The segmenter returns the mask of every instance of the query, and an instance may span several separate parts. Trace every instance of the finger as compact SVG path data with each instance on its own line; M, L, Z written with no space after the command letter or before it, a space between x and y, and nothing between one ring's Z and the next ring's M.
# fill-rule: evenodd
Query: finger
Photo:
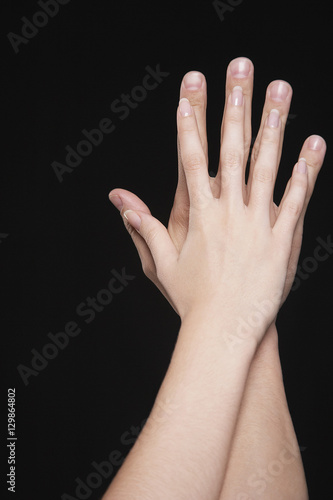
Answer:
M153 281L154 276L156 276L156 268L155 263L149 248L144 239L129 223L127 219L123 218L124 224L129 233L138 252L144 273L147 277ZM152 214L151 213L147 205L139 198L135 194L123 189L115 188L109 194L109 199L120 212L128 209L139 210L148 214Z
M200 137L195 115L192 107L187 99L185 98L180 100L177 112L177 123L180 151L181 159L185 174L188 191L191 205L198 206L205 200L212 198L212 195L210 187L206 160Z
M184 98L188 99L194 111L198 127L200 137L207 163L208 165L208 148L206 128L207 91L207 86L205 76L201 73L197 71L191 71L186 74L183 79L180 90L180 99Z
M280 132L280 140L278 158L278 163L280 161L283 143L284 133L289 111L292 97L292 88L289 83L282 80L277 80L270 83L267 88L265 102L262 115L260 127L254 144L252 149L249 174L246 191L247 191L247 201L251 190L251 186L253 177L253 173L255 165L259 152L261 139L267 118L273 108L279 111L281 123Z
M243 168L244 184L245 182L245 175L246 165L251 143L251 112L253 88L253 83L254 69L252 61L250 59L243 57L238 57L230 62L227 69L226 76L225 101L225 108L233 88L238 85L242 87L243 92L245 120L244 135L244 161ZM220 175L221 177L221 169L219 164L219 166L215 180L215 182L219 187L221 183ZM221 131L221 139L223 135L225 121L225 117L223 116ZM245 194L245 184L244 186L244 196Z
M305 202L303 209L302 216L304 217L308 205L314 190L315 184L324 160L326 151L326 143L324 139L320 136L316 135L312 135L307 138L304 142L302 148L300 152L299 158L305 158L308 168L308 185ZM287 193L287 188L280 203L281 205L284 200Z
M308 186L308 178L306 161L304 159L300 159L294 167L290 182L289 191L285 197L279 212L277 219L273 228L273 232L282 236L283 238L283 242L289 258L295 231L297 224L303 210Z
M271 223L271 209L273 205L273 194L278 166L279 147L280 143L281 122L278 110L272 109L267 118L262 133L259 152L253 171L253 177L251 185L251 189L249 196L248 205L256 216L270 225Z
M221 198L225 199L230 204L234 206L243 204L243 194L242 190L243 184L244 139L244 130L245 108L242 87L236 86L229 96L224 115L225 120L223 130L220 155L221 183Z
M188 214L190 205L190 201L184 168L182 162L181 154L180 149L179 137L177 135L177 143L178 165L178 180L173 203L171 214L176 219L178 224L182 227L187 227L188 223Z
M129 206L135 210L137 209L146 212L150 214L151 213L149 208L138 196L131 192L127 190L120 188L114 188L109 194L109 199L120 211L124 205Z
M172 262L173 264L179 255L170 237L166 227L159 221L150 214L139 210L125 209L123 208L121 213L125 220L142 236L150 251L156 267L156 276L159 281L163 281L163 277L168 276L169 266Z
M206 128L207 87L205 78L202 73L195 71L190 71L184 77L180 89L180 98L187 98L192 106L197 121L201 142L208 165L208 150ZM186 227L188 223L187 217L190 203L185 174L180 154L179 137L177 137L178 163L178 181L174 200L173 213L181 227Z
M162 284L158 281L156 270L156 266L150 250L145 240L133 227L125 217L123 217L124 224L129 233L138 252L144 274L150 279L166 298L177 314L178 314L176 306ZM129 209L140 210L148 214L151 214L150 210L144 202L134 194L126 190L116 188L110 192L109 197L110 201L121 211L123 208L123 212Z
M304 157L308 166L308 185L304 204L302 212L297 223L292 244L292 248L288 268L290 277L288 281L288 275L286 282L289 281L289 285L291 287L297 267L297 263L300 253L303 231L304 218L314 189L317 178L323 163L326 151L326 144L324 139L317 135L312 135L306 139L300 153L300 158ZM289 191L290 185L290 179L280 205L282 205Z
M309 136L304 143L300 153L300 158L305 158L308 168L308 188L306 198L306 209L314 190L315 184L319 173L323 163L326 151L326 143L324 139L320 136L316 135Z

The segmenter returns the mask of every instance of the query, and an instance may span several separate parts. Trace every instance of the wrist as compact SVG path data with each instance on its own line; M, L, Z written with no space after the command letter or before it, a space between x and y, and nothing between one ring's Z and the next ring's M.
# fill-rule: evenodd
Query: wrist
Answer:
M271 324L257 349L254 357L252 361L251 368L249 374L249 381L254 387L263 385L263 380L265 380L265 386L271 390L273 386L275 389L279 388L278 392L284 389L283 382L283 378L280 360L278 341L278 334L275 322Z
M226 293L226 298L198 304L194 304L185 314L181 315L182 324L190 319L193 322L197 321L201 322L205 322L208 327L212 325L213 329L220 329L222 338L230 352L237 350L241 350L249 344L255 344L255 350L258 348L267 333L269 338L269 344L273 345L277 338L277 334L275 324L276 315L274 312L275 301L269 300L256 301L252 305L250 298L248 303L241 304L232 300L228 301Z
M221 305L218 309L214 304L210 304L193 309L181 319L181 326L178 339L183 343L198 343L203 345L210 346L218 351L227 353L229 357L236 354L253 359L254 356L259 346L258 338L260 338L264 335L265 327L262 334L258 329L255 335L249 334L246 330L242 330L239 318L234 316L227 311L223 311Z

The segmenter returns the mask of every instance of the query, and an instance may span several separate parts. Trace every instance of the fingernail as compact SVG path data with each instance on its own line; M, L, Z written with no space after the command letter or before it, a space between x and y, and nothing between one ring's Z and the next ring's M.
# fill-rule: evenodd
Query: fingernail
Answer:
M123 206L123 203L121 199L118 195L111 195L109 198L110 200L113 204L118 210L121 210Z
M251 68L250 62L246 59L237 59L231 62L229 67L232 77L237 79L241 78L244 78L248 76Z
M139 215L135 212L132 210L126 210L123 215L126 219L131 225L133 227L137 230L141 229L140 228L141 223L141 219Z
M300 173L306 173L307 169L307 167L306 160L304 158L300 158L297 165L297 171Z
M321 149L324 143L324 140L319 136L314 135L310 137L308 141L308 148L317 151Z
M278 102L283 102L287 97L289 93L290 88L288 84L282 81L274 83L270 88L269 91L269 97L274 100Z
M188 100L189 99L183 98L179 101L179 108L181 116L186 117L186 116L190 116L192 113L192 108Z
M193 71L186 74L183 81L184 85L187 90L199 90L202 86L204 80L203 79L203 75L198 72Z
M241 106L243 103L243 94L242 87L238 86L235 86L232 91L231 96L231 103L235 106Z
M275 109L272 109L269 114L268 117L267 124L269 127L276 128L279 126L280 119L279 115L279 111Z

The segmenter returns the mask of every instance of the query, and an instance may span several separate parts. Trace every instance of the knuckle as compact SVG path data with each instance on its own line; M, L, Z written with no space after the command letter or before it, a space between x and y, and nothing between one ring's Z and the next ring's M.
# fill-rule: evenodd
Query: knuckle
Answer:
M190 170L197 170L201 168L204 164L204 160L203 156L198 153L193 152L195 153L188 154L184 159L184 168Z
M307 191L308 183L307 175L302 175L300 179L296 180L295 185L297 185L300 191Z
M192 196L192 208L193 214L197 213L201 213L205 210L209 208L211 199L203 193L199 192L195 192Z
M154 241L157 237L158 233L158 229L157 229L154 227L146 230L145 236L145 240L149 248L151 247Z
M240 107L233 107L233 108L228 110L227 123L233 125L239 125L243 120L243 118Z
M243 165L243 154L239 151L233 149L227 151L223 153L222 158L222 168L224 167L228 167L234 169Z
M298 201L294 200L290 200L286 202L286 209L287 213L294 217L298 217L300 214L302 210L302 204Z
M193 120L193 115L189 116L188 116L186 120L181 120L178 125L178 130L180 138L181 139L187 137L191 138L192 136L196 134L196 126L194 118Z
M296 192L302 193L307 190L308 183L306 175L301 175L296 177L294 176L293 175L292 184L294 189L298 191Z
M261 140L261 146L267 147L278 144L280 137L279 129L277 128L266 127L264 130Z
M254 178L258 181L264 183L270 183L274 181L274 175L272 170L266 168L260 167L256 167L253 174Z

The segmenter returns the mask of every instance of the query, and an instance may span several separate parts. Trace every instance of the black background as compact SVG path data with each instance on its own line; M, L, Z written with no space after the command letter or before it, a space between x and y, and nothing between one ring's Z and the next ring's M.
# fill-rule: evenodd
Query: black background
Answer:
M329 2L240 2L221 21L211 1L151 2L80 2L73 0L59 8L59 13L15 54L6 33L21 34L23 15L30 19L40 8L35 0L7 2L3 37L5 49L4 98L9 113L5 119L7 161L2 165L0 247L5 296L1 330L4 347L5 384L1 397L5 406L7 387L16 387L17 437L17 499L60 499L64 492L75 497L76 478L85 479L94 469L91 463L106 460L113 449L125 455L131 447L120 437L133 426L139 428L147 417L170 360L180 321L165 299L143 274L136 250L117 211L108 200L109 191L118 186L134 192L146 202L154 215L166 224L173 199L177 178L175 114L182 76L192 68L205 73L208 84L208 124L211 170L216 169L224 95L225 69L232 58L247 55L256 66L253 114L254 135L258 127L266 86L274 79L283 78L293 85L294 94L277 189L278 199L306 136L315 133L324 136L329 150L307 214L301 260L313 255L317 236L325 239L332 234L331 158L330 149L332 82L330 39L332 10ZM291 294L279 317L280 347L287 395L304 462L311 499L330 498L333 492L330 468L333 441L329 426L332 418L331 307L332 257L328 258ZM39 352L48 341L47 334L61 332L68 321L77 321L83 331L25 386L17 370L19 363L30 367L33 347ZM60 184L50 164L54 161L64 163L67 144L74 148L83 137L81 130L96 128L101 118L113 118L116 128L70 173L65 173ZM78 304L107 286L112 268L120 272L123 267L134 278L89 325L75 313ZM157 67L170 74L123 121L110 110L110 103L142 83L146 66ZM111 477L91 492L90 499L100 499ZM5 475L8 467L4 462L2 484L6 495ZM7 413L4 406L2 425L5 434Z

